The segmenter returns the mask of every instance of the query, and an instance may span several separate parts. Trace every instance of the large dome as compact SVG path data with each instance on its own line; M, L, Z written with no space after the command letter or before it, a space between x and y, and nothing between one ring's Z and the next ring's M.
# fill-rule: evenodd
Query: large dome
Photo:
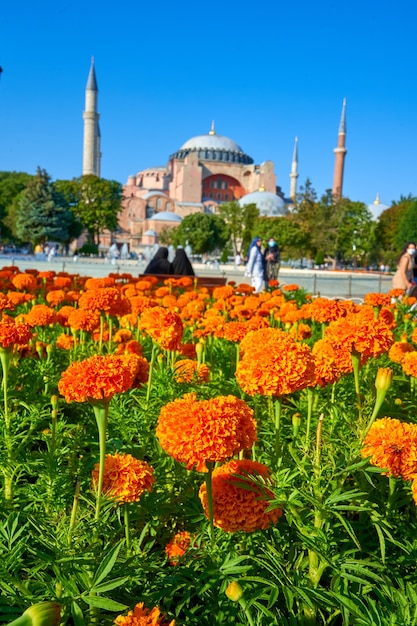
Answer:
M260 190L248 194L239 199L238 203L242 206L245 206L251 204L256 204L261 216L268 217L284 216L287 212L285 202L282 198L270 192Z
M208 134L196 136L190 139L181 146L181 150L212 149L225 150L239 152L243 152L240 146L230 138L220 135L207 133Z
M243 152L242 148L234 141L228 137L216 134L213 124L209 133L193 137L184 143L178 151L173 154L170 158L184 159L190 152L197 152L199 160L219 161L231 163L252 164L253 160L250 156Z

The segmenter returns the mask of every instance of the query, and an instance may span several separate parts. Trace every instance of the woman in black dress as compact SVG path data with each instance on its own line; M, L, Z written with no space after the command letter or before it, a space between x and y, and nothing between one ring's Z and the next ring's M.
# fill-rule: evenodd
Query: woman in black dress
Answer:
M172 264L173 274L177 275L186 276L194 276L195 274L191 264L183 248L178 248L174 259Z
M146 268L143 274L150 274L154 275L165 274L173 274L173 267L170 261L168 261L168 248L164 247L159 247L159 248L150 262Z

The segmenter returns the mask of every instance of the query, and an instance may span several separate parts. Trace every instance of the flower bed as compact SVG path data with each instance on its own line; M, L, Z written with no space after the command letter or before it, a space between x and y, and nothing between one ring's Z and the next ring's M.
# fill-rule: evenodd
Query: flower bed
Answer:
M363 305L311 297L295 285L282 290L276 284L257 296L247 284L197 288L191 279L169 279L161 287L154 278L115 274L100 280L62 273L26 271L8 267L0 271L0 357L3 377L0 428L1 517L0 522L0 621L38 626L73 624L163 625L384 624L412 624L417 611L417 422L416 415L417 325L412 307L416 299L397 300L395 295L368 294Z

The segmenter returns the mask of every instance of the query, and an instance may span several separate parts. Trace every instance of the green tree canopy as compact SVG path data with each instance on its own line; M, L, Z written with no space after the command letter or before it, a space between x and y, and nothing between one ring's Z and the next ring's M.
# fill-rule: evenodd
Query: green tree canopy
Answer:
M385 264L394 265L400 251L409 239L407 232L404 239L403 227L408 225L406 220L400 232L400 225L407 212L415 203L417 199L410 196L406 197L402 196L399 201L394 201L391 207L387 209L380 215L375 228L375 243L374 256L378 261Z
M87 232L88 243L99 245L100 241L100 234L105 230L116 231L118 226L118 217L121 210L122 192L122 185L116 181L100 178L94 175L87 175L67 181L56 181L56 187L65 197L74 215L81 223L83 227Z
M195 254L202 254L218 250L222 250L229 240L230 234L229 228L223 219L217 215L202 213L195 213L185 217L179 226L173 232L173 245L176 246L180 245L185 246L188 242Z
M218 209L218 214L225 222L228 226L230 231L230 236L234 254L240 252L248 246L254 235L254 225L256 220L259 216L259 211L255 204L250 204L242 206L236 201L227 202L221 203Z
M52 241L67 242L69 237L69 227L72 220L71 213L64 198L55 188L51 181L50 177L46 171L38 167L36 175L30 179L25 189L19 197L16 216L16 235L22 241L29 242L34 245L47 240Z
M12 239L17 237L15 229L17 208L19 194L23 191L31 179L31 175L21 172L0 172L0 211L1 237L3 241Z
M305 231L294 217L289 215L280 217L260 217L256 220L254 228L254 234L260 236L265 244L271 236L277 241L281 252L281 258L284 260L300 258L305 256L305 252L307 245L307 236Z

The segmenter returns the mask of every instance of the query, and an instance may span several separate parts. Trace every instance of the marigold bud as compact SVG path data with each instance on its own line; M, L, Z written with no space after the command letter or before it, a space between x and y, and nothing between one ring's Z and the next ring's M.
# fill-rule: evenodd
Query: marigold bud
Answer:
M9 624L8 626L58 626L61 616L61 607L59 603L45 601L47 602L42 602L32 605L27 609L24 612L21 616Z
M300 413L296 413L292 416L293 436L295 439L298 435L301 423L301 415Z
M390 368L379 368L376 376L375 385L376 389L382 391L387 392L391 386L393 373Z
M237 581L232 581L227 587L225 592L228 598L234 602L238 602L242 597L243 596L243 592L242 588Z

